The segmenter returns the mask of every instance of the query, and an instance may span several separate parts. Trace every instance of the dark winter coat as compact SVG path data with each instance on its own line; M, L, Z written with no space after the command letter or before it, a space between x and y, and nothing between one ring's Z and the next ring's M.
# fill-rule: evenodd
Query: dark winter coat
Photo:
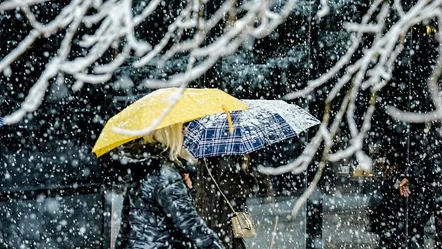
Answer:
M432 132L427 134L417 134L414 136L414 140L410 149L410 161L405 170L401 178L408 178L410 181L410 189L413 190L413 188L425 195L433 195L434 191L438 192L440 188L439 184L442 180L441 144L441 139L437 132Z
M196 194L196 204L198 211L207 223L208 226L216 232L227 249L242 249L246 247L242 239L234 239L230 219L233 213L226 201L215 186L207 170L202 159L198 166L198 176L195 182ZM222 190L236 211L246 211L246 201L253 187L255 180L250 174L245 174L240 168L241 156L224 156L222 157L214 157L206 159L209 169Z
M442 199L442 177L441 138L438 131L433 127L427 133L421 132L413 134L410 151L410 162L401 178L407 178L410 182L410 189L411 193L409 198L407 198L408 204L408 224L409 248L416 248L424 244L424 227L432 215L436 215L436 225L440 218ZM440 236L442 232L440 227L436 227L436 233Z
M134 248L153 249L170 249L183 248L220 249L224 248L215 233L209 229L202 219L197 213L192 199L182 177L182 166L171 162L164 156L160 154L160 156L150 156L148 165L139 165L142 167L149 167L153 170L147 174L138 184L133 185L130 192L125 199L123 204L122 219L122 228L117 243L117 248L136 249Z
M366 210L367 217L369 222L368 226L370 231L381 236L387 234L392 240L395 235L394 231L398 229L397 228L401 218L398 214L400 209L401 199L399 193L395 187L397 179L398 178L389 176L391 177L378 177L372 182L376 190L371 193Z

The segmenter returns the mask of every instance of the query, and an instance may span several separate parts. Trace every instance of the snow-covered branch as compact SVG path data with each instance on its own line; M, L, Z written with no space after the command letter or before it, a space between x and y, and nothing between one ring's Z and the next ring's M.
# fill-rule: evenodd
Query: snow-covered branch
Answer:
M313 156L320 148L319 143L323 143L322 156L315 176L307 189L299 199L292 210L292 214L296 215L319 182L323 171L328 162L336 162L353 156L357 159L359 169L370 170L372 166L372 160L363 150L364 140L371 128L372 117L376 110L377 95L388 85L393 77L393 71L397 64L399 55L403 52L405 39L414 25L436 19L440 30L442 21L442 1L433 1L425 0L419 1L405 12L399 0L395 0L393 4L380 0L373 2L360 23L346 23L345 28L352 33L351 44L347 51L333 67L316 79L309 81L306 87L286 95L285 99L290 100L307 96L326 84L332 83L332 88L327 97L324 117L320 128L315 136L306 147L303 153L292 163L275 168L259 168L261 172L266 174L299 173L305 171L312 160ZM435 107L434 111L427 113L414 113L407 111L401 111L394 107L388 108L388 113L394 118L400 121L413 122L425 122L437 120L442 121L442 112L441 108L442 100L441 90L438 84L442 71L442 46L438 46L439 57L427 82L428 89ZM339 127L344 122L349 130L349 141L348 145L338 144L336 137ZM358 117L355 112L357 105L357 98L364 95L370 100L366 110L362 117ZM331 118L330 105L341 102L340 107L335 115ZM387 26L385 22L391 14L399 17L397 21ZM371 44L367 47L362 47L366 37L372 37ZM441 43L442 35L439 31L437 38ZM342 93L346 94L343 99L337 97ZM356 51L363 51L363 55L356 55ZM330 125L330 119L334 120ZM358 105L359 110L362 105Z
M62 38L55 54L47 62L42 73L30 89L20 108L3 117L6 124L14 124L20 122L26 114L39 108L51 83L65 84L65 77L72 77L75 83L71 86L73 90L79 90L86 84L106 84L118 69L129 61L134 68L149 67L162 67L178 56L182 58L180 70L163 75L146 75L137 84L142 87L156 88L178 86L183 87L202 76L222 58L233 54L243 45L250 41L267 37L295 11L299 0L252 0L246 1L226 0L211 14L205 13L210 2L206 0L189 0L177 11L169 14L167 28L154 39L149 34L137 35L136 28L147 26L151 29L161 24L153 23L156 14L165 12L163 1L107 0L73 0L61 9L55 17L47 22L40 21L34 7L49 4L44 0L9 0L0 4L0 11L21 10L31 29L16 46L8 50L6 55L0 61L0 72L7 76L11 74L12 65L28 51L38 39L62 33ZM390 82L399 57L404 52L407 36L414 25L431 20L437 20L440 31L442 23L442 1L421 0L409 8L403 7L400 0L389 1L375 0L370 3L366 13L358 23L347 23L343 26L351 36L347 50L328 71L307 83L306 87L285 95L286 100L306 97L328 84L332 85L325 102L325 110L321 126L304 151L294 162L275 169L260 168L262 172L268 174L279 174L287 172L300 173L306 169L318 151L322 149L322 159L319 166L318 177L328 162L335 162L354 155L362 168L367 169L373 163L363 150L364 140L371 127L377 96ZM427 81L435 110L429 113L408 113L393 107L388 109L391 116L399 120L410 122L422 122L442 119L442 98L438 83L442 70L442 47L440 45L438 61ZM319 11L313 15L320 19L328 14L331 6L327 0L318 0ZM349 131L348 145L337 144L336 137L343 123ZM358 101L362 97L367 100L362 117L355 113L361 109ZM442 43L442 32L435 37ZM338 107L336 112L331 111L332 107ZM151 131L148 127L140 133ZM317 185L316 178L312 185Z
M381 0L373 3L360 23L347 23L344 28L353 33L351 40L352 42L347 51L329 71L318 78L309 81L306 87L285 96L288 100L306 96L327 83L334 81L333 87L327 98L326 103L336 102L338 94L346 91L347 95L341 102L341 106L338 112L333 118L333 124L327 129L328 122L324 122L317 134L305 150L305 154L309 154L314 142L325 141L326 147L335 148L335 152L325 153L328 161L334 162L355 155L363 169L369 169L371 165L371 160L363 151L364 138L371 127L371 121L375 108L376 96L390 81L399 56L403 50L405 38L413 26L422 22L437 19L441 23L440 17L442 12L442 1L420 0L405 13L399 1L395 1L392 5ZM428 114L407 113L390 106L389 113L396 119L409 122L423 122L431 120L440 120L442 114L440 110L441 100L440 90L437 84L441 71L441 59L440 56L437 65L427 81L436 110ZM350 132L350 142L348 147L340 148L338 144L334 144L333 138L337 130L337 126L345 121ZM357 96L371 94L371 101L363 117L357 117L355 112L357 105ZM274 170L278 173L289 172L298 172L306 169L306 164L301 167L300 160L306 157L301 157L294 162ZM363 54L355 61L351 61L356 58L355 52L360 50L364 39L369 36L373 37L372 43L368 48L364 47ZM387 27L385 21L393 14L399 15L398 21ZM359 125L355 118L364 121ZM262 169L262 172L269 173L269 169ZM343 119L342 113L346 113L346 120Z
M6 1L0 4L0 11L9 10L14 9L18 7L25 7L27 6L42 3L50 1L48 0L8 0L10 1Z
M19 122L26 113L37 109L45 96L45 92L52 78L59 84L64 84L64 77L72 76L76 81L72 88L77 91L86 83L107 83L114 72L131 56L139 58L132 63L135 68L150 65L161 66L175 55L188 56L187 66L184 71L170 75L166 78L145 78L144 87L163 87L180 86L198 78L208 70L221 58L232 54L246 41L251 37L260 38L266 37L286 19L294 9L299 0L290 0L285 2L256 0L245 2L238 6L236 0L230 0L223 2L215 13L210 16L202 15L208 2L199 0L189 1L177 14L158 43L154 44L135 36L135 28L145 22L164 7L159 0L147 1L140 11L134 11L135 0L111 0L107 1L87 0L74 0L62 9L52 21L46 24L39 22L30 6L44 5L46 1L41 0L11 1L0 4L0 10L21 9L33 28L25 38L0 61L0 70L8 74L12 63L19 59L32 45L37 39L50 36L61 31L66 33L56 55L46 64L46 68L28 94L20 109L12 112L4 118L6 123L11 124ZM208 42L207 36L217 25L225 26L223 32L212 42ZM84 34L77 40L81 26L95 28L93 33ZM72 45L78 45L82 50L81 54L72 50ZM116 56L112 58L102 57L110 52ZM327 10L327 1L322 1L324 10ZM231 15L226 21L226 12ZM282 6L274 8L277 2ZM236 13L241 12L241 16Z

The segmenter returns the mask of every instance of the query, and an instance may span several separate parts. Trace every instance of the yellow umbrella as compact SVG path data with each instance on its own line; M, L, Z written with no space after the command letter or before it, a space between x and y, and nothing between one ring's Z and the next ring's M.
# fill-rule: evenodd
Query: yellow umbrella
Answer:
M128 130L142 130L152 125L155 120L161 116L164 111L173 103L172 100L176 94L181 90L177 88L167 88L157 90L147 95L130 105L108 120L93 148L92 151L98 157L123 144L141 137L140 135L136 135L132 136L115 132L115 128L120 128ZM208 115L225 112L249 109L245 103L218 89L199 89L187 88L171 110L164 118L154 129L159 129L174 124L188 122Z

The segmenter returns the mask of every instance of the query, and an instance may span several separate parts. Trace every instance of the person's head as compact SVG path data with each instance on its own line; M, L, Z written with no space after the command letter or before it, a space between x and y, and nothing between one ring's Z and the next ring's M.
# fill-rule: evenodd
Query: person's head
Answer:
M188 151L183 148L183 141L184 137L183 132L183 123L178 123L155 130L147 135L143 137L145 143L154 143L158 142L165 146L169 149L169 159L172 161L177 161L182 158L193 163L195 160Z

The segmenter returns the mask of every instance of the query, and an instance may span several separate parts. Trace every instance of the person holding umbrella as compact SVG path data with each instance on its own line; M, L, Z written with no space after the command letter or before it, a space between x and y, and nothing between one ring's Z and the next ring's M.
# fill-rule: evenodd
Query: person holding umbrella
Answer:
M294 138L307 129L320 123L316 118L298 106L289 104L281 100L242 100L249 105L249 109L211 115L191 121L186 126L187 130L184 140L184 146L194 157L199 159L198 174L196 181L196 205L201 215L206 221L210 228L216 232L227 249L246 249L242 235L234 235L232 217L238 216L238 213L247 211L246 200L258 184L270 193L272 188L269 177L258 173L250 165L259 165L264 158L259 152L288 139Z
M242 238L234 238L230 220L232 212L229 203L235 211L242 212L247 211L246 199L251 193L256 180L250 168L250 157L246 155L244 156L220 156L207 158L199 160L196 180L195 182L196 200L197 210L209 227L215 231L227 249L246 249L245 243ZM214 185L215 181L223 192L224 197Z
M248 212L247 199L258 194L266 195L266 201L271 201L274 197L273 185L269 176L261 174L256 170L256 166L263 163L263 160L270 161L267 157L268 148L242 156L230 155L211 157L199 160L197 174L195 181L196 201L197 210L207 224L220 238L226 249L247 249L244 238L235 238L232 228L231 218L234 213L227 202L227 200L236 212ZM224 194L222 197L217 188L214 184L215 180ZM271 149L276 149L272 145Z
M123 190L125 194L121 216L121 228L115 244L113 240L114 237L111 230L111 247L117 249L141 248L172 249L188 248L215 249L220 249L224 248L216 234L206 225L196 211L190 191L192 185L184 165L186 161L191 161L192 157L183 148L183 123L215 113L229 113L230 111L248 109L245 103L218 89L165 88L154 91L131 104L107 121L94 146L92 152L98 157L106 154L110 156L108 168L122 173L116 181L123 181Z
M128 175L123 177L129 181L126 197L123 203L121 234L117 237L116 249L145 248L162 248L166 249L189 248L214 249L223 249L224 247L215 233L209 228L198 214L189 192L190 180L183 177L186 171L181 160L192 161L192 157L182 148L183 133L183 126L181 123L168 126L154 131L141 139L127 144L121 147L114 157L126 163L136 163L140 167L131 167L133 172L129 171Z

